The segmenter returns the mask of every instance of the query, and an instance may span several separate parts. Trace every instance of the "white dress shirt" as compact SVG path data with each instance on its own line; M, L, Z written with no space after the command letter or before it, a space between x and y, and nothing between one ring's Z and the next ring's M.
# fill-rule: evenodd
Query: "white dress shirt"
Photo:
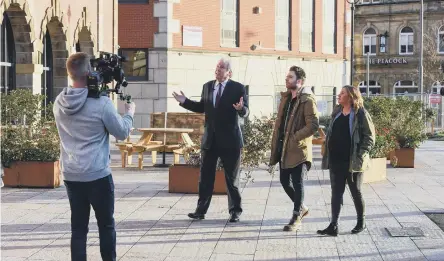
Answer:
M219 83L216 79L213 93L213 106L215 106L216 102L217 92L218 94L219 88ZM224 89L228 81L228 79L226 80L225 81L220 84L222 84L221 95L222 96Z

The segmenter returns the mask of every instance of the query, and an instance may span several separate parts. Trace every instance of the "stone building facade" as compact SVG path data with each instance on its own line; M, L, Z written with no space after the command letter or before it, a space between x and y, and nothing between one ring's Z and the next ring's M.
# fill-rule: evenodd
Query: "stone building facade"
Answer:
M2 14L1 23L1 91L3 95L11 90L24 88L31 89L35 93L46 94L48 103L57 96L63 88L69 86L65 63L70 54L80 51L95 55L100 51L117 52L118 14L118 0L76 0L75 2L68 0L0 0L0 10Z
M362 87L361 92L366 92L367 52L370 52L370 92L384 94L405 94L414 95L420 92L419 82L419 67L421 46L420 9L420 1L404 0L369 0L356 6L355 21L355 63L354 83ZM444 54L444 1L424 1L424 32L425 36L424 53L425 60L432 56L437 59ZM440 84L429 77L424 77L424 92L437 93ZM436 68L431 67L423 69L434 71L439 79L439 64Z
M119 39L120 53L130 58L125 69L130 83L127 89L137 103L135 127L150 127L150 113L167 112L185 112L172 97L171 92L180 90L193 99L200 99L203 83L213 79L217 60L223 57L231 59L233 70L232 79L240 82L247 86L251 113L256 116L267 115L275 111L279 96L279 92L285 89L285 76L290 66L297 65L305 69L307 76L306 86L313 86L319 100L323 99L322 93L330 102L333 87L340 87L350 82L348 56L350 49L350 15L349 8L346 0L241 0L119 0Z

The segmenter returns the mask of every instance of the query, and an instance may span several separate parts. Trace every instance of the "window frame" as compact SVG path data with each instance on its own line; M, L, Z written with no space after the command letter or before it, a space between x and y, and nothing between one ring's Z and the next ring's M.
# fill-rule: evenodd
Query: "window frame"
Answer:
M43 48L43 53L41 53L41 59L42 57L41 63L43 67L42 77L41 82L41 94L46 96L43 102L45 109L46 114L46 106L53 101L54 97L53 96L53 81L54 77L53 72L53 56L52 43L50 35L48 29L47 30L43 38L42 44Z
M378 95L382 94L382 88L379 82L378 81L370 80L370 84L369 86L370 92L373 89L379 89L379 92L375 93L370 93L370 95ZM358 88L362 94L366 93L361 91L361 89L365 89L363 90L367 91L367 88L366 81L362 81L358 84Z
M404 26L400 31L398 41L399 39L399 55L414 55L415 51L415 32L413 28L409 26ZM401 49L403 45L402 43L402 39L403 37L407 37L407 45L405 45L406 47L406 52L403 53ZM412 52L410 52L408 51L409 43L408 45L409 39L409 37L412 37L412 43L413 41L412 48ZM410 28L413 32L403 33L402 31L406 28Z
M0 92L7 94L11 91L16 89L16 74L15 70L16 62L15 40L13 34L13 30L11 22L9 17L4 12L2 19L2 23L0 29L0 35L1 33L0 40L2 41L1 45L0 56L0 76L1 80L0 84ZM7 40L4 43L3 40ZM2 89L1 87L6 87Z
M377 37L377 32L375 28L371 27L370 27L366 29L363 34L363 42L362 40L363 48L363 55L365 55L367 54L365 50L366 45L365 42L366 38L370 38L370 42L369 49L370 56L375 56L377 53L377 48L378 44ZM373 54L372 49L372 42L373 38L375 41L375 46L374 44L375 50L374 48L375 52ZM375 31L375 33L373 34L366 34L367 31L371 29Z
M310 18L311 16L311 21L305 21L303 19L302 20L304 11L303 5L303 1L300 1L300 11L299 15L300 19L300 34L299 41L300 51L303 52L315 52L315 29L316 31L315 24L316 0L311 0L312 2L311 8L312 7ZM303 30L305 24L309 24L309 23L310 22L311 26L311 41L310 46L305 46L302 41L302 40L307 32Z
M240 29L239 24L239 1L241 0L221 0L220 3L220 27L219 31L220 35L220 42L219 40L220 47L227 48L238 48L239 46L239 33ZM234 39L225 38L224 35L224 31L228 31L223 27L224 23L224 19L225 20L231 16L233 16L233 23L235 28L234 35ZM225 1L234 1L233 5L235 9L236 10L232 11L224 9L225 3Z
M125 77L127 81L132 82L145 82L149 81L149 59L148 48L120 48L118 52L119 55L122 56L124 51L144 51L145 53L146 61L145 72L145 76L132 76L125 72ZM129 58L127 57L125 56L125 58ZM123 70L123 65L122 68Z
M437 36L437 52L440 54L444 54L444 25L442 26L438 29ZM442 50L440 50L440 41L442 41ZM442 34L442 40L440 37Z
M398 93L397 94L396 89L416 89L416 92L408 92L407 95L415 94L419 93L419 86L413 81L411 80L400 80L396 82L393 87L393 93L396 95L406 95L406 93ZM411 85L401 85L401 82L403 81L408 81L412 83Z
M275 0L275 48L276 50L289 51L291 50L291 8L292 10L291 4L291 0L279 0ZM287 40L285 46L283 40L282 42L278 42L278 36L282 36L281 35L277 33L281 31L279 30L281 27L278 21L282 22L286 22L287 34ZM279 14L281 10L278 10L279 4L280 6L280 1L286 2L287 4L287 8L286 12L286 16L281 16L277 14Z

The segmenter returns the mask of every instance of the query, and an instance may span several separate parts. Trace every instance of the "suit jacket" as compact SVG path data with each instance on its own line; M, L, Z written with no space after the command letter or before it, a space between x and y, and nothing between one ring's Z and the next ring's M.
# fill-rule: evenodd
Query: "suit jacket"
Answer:
M213 96L215 80L204 83L200 101L193 101L187 98L181 106L188 110L198 113L205 113L205 118L204 133L201 144L201 149L210 149L211 146L214 140L218 148L228 148L239 149L243 147L243 139L241 130L239 125L238 116L243 117L247 117L249 113L248 104L245 88L241 83L232 80L228 80L223 92L217 108L214 107L213 102ZM238 103L241 97L243 97L244 106L242 110L238 111L232 105Z

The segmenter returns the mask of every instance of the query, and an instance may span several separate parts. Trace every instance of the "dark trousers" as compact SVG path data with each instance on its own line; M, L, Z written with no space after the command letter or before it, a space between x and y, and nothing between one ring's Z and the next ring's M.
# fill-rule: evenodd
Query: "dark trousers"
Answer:
M90 182L79 182L65 181L65 185L67 190L71 211L71 261L87 261L86 247L88 228L90 213L90 205L94 209L99 231L101 257L103 261L116 261L116 239L115 222L113 217L114 211L114 185L112 175Z
M331 223L336 224L338 223L341 207L343 200L343 195L345 191L346 182L348 184L354 203L357 214L358 220L364 220L365 204L362 196L361 189L362 184L363 180L363 173L352 173L348 172L349 162L342 163L330 164L330 176L332 193L331 202L331 206L332 218Z
M280 168L280 181L284 190L290 198L294 203L294 207L293 211L294 215L300 215L300 211L304 198L304 192L303 179L307 172L307 164L303 163L293 168L288 169L284 169Z
M214 141L210 149L202 150L202 161L199 180L199 197L196 212L202 214L206 214L211 202L214 186L218 158L220 157L223 166L227 188L229 212L238 214L242 213L241 200L241 196L239 188L239 181L241 154L241 149L218 148Z

